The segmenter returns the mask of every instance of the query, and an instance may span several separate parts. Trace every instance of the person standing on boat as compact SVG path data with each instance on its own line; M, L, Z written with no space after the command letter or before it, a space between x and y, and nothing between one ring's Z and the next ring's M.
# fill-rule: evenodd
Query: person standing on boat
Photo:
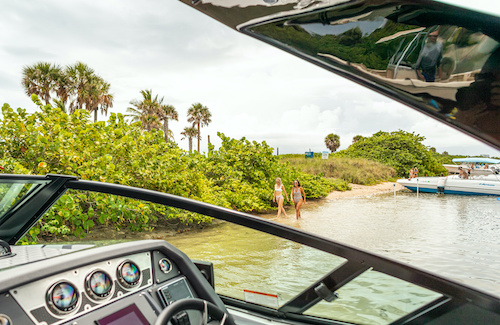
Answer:
M305 193L298 180L295 180L291 192L291 197L293 200L295 206L296 212L296 217L297 221L301 216L300 211L301 205L306 203L306 197Z
M439 178L438 177L437 188L437 194L443 194L444 196L444 190L447 179L447 176L444 176L442 172Z
M417 75L420 80L428 82L434 82L437 74L440 79L442 74L440 65L442 57L443 47L441 42L437 41L439 34L438 29L428 34L427 41L425 45L422 49L417 60L416 67Z
M285 217L288 217L285 210L283 206L284 201L284 197L285 198L289 201L284 185L283 186L282 182L280 177L276 178L276 183L274 187L273 202L277 202L278 204L278 211L277 218L279 218L282 212L284 213Z

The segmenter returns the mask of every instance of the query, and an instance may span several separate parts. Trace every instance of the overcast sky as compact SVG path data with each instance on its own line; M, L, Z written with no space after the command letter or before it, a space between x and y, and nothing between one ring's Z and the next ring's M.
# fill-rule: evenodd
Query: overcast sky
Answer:
M440 152L474 155L485 154L500 156L500 152L383 96L334 75L313 65L237 32L175 0L152 0L140 1L122 0L84 1L45 0L41 1L0 1L0 42L0 101L33 112L36 108L21 86L22 67L42 61L66 65L80 61L86 63L111 85L111 92L114 96L114 107L109 111L125 113L130 101L141 98L139 90L152 89L153 93L165 97L164 102L175 106L179 114L179 121L170 123L176 142L187 150L187 140L181 140L180 132L188 125L186 116L187 110L193 103L199 102L208 107L212 114L212 124L202 129L202 151L206 150L208 134L215 145L221 143L215 134L220 131L233 138L245 137L250 140L265 141L281 153L302 153L310 149L316 152L326 150L324 139L327 134L334 133L340 135L341 149L348 147L355 135L369 136L379 130L388 131L403 130L417 133L426 137L424 144L434 147ZM99 120L107 120L106 116L99 115Z

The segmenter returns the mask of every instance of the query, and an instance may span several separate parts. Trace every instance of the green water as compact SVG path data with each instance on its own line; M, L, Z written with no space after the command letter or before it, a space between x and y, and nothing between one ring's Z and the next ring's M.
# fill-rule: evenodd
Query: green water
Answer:
M322 235L344 243L372 251L420 267L492 293L496 295L500 292L500 260L498 250L500 246L500 201L490 197L439 196L428 194L398 193L397 198L390 194L367 197L327 200L303 206L302 219L297 220L293 217L279 219L275 221ZM279 296L277 303L281 306L335 268L344 263L343 259L291 242L249 229L227 223L202 231L164 238L194 259L214 262L217 293L245 300L244 290L251 290ZM352 282L338 290L339 298L332 303L322 302L308 310L306 314L364 324L387 324L439 297L440 295L374 271L367 271ZM293 209L288 209L289 216L295 215ZM273 215L261 216L272 220Z

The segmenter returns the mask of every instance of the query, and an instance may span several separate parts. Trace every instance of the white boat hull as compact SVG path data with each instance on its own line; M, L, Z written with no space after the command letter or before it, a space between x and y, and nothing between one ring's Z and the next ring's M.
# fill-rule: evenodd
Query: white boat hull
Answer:
M488 176L478 176L477 178L467 179L462 179L457 176L448 176L444 189L445 194L477 195L496 195L500 196L500 179L495 175ZM398 183L415 192L437 193L437 184L439 177L417 177L419 178L405 179L401 179L397 180Z

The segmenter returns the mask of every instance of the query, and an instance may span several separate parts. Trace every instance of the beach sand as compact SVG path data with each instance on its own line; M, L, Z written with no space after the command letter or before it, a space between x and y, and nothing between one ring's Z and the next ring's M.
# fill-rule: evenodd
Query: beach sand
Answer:
M349 184L353 190L347 191L334 191L328 194L327 199L333 199L351 197L367 196L370 195L394 192L394 186L397 192L406 188L405 187L395 182L385 182L380 184L374 185L369 185Z

